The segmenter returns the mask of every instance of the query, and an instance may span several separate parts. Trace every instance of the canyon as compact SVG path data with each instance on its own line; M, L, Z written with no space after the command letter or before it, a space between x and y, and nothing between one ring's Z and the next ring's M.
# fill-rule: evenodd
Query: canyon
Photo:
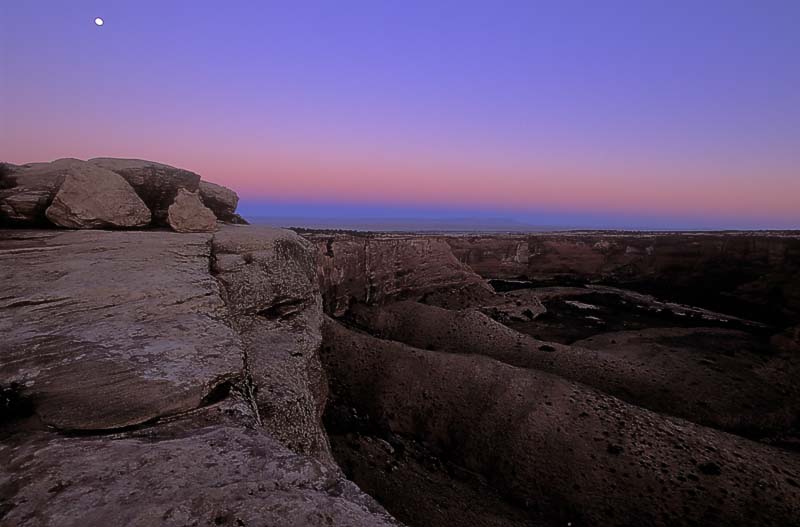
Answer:
M248 225L236 213L236 194L187 171L152 162L99 158L13 167L0 184L0 523L5 525L457 526L798 525L800 514L800 234L791 232L669 233L599 231L525 234L381 233L290 230ZM86 184L100 179L107 190L115 199L95 199Z

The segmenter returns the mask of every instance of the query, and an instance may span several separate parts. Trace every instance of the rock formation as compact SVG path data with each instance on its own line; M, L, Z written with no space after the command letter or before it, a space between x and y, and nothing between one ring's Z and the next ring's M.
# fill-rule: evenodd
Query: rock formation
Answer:
M199 190L200 176L189 171L154 162L135 159L93 158L88 163L113 171L123 177L134 189L151 210L153 215L153 221L158 225L167 225L168 210L177 197L180 188L194 193Z
M179 234L161 231L106 231L0 230L0 268L3 272L0 317L0 526L61 525L274 525L278 526L331 525L381 526L397 524L382 508L343 477L330 458L319 420L326 394L317 352L320 340L321 302L308 243L288 231L227 226L216 234Z
M317 244L318 254L317 262L326 311L341 316L353 302L377 303L397 298L419 298L429 293L452 289L478 289L486 293L490 290L481 278L455 258L444 240L417 237L413 238L310 235L309 238Z
M56 226L76 229L99 228L123 228L142 227L148 225L151 219L150 211L125 180L113 172L100 168L87 166L79 169L73 168L66 172L65 178L49 207L45 211L46 217Z
M195 232L210 232L216 230L216 223L217 219L213 212L203 204L197 192L191 192L181 188L178 192L173 202L168 209L168 223L172 229L178 232L188 233Z
M217 218L223 221L233 223L241 223L242 219L235 212L239 199L237 194L231 190L216 184L204 181L200 181L199 186L199 191L204 204L213 211Z
M132 159L96 158L87 161L75 159L62 159L47 163L34 163L18 166L4 165L0 191L0 226L29 227L57 226L67 228L140 228L150 225L171 227L179 232L209 232L215 230L217 220L229 223L248 223L235 213L239 198L234 192L222 186L200 181L200 176L194 173L154 162Z

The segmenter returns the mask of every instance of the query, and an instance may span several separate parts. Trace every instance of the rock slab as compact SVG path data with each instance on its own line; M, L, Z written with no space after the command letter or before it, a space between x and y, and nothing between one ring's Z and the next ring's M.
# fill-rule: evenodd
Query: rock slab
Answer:
M52 223L61 227L79 229L118 228L130 228L146 226L150 223L151 217L150 210L123 178L113 172L93 166L85 166L78 168L71 168L66 171L65 178L51 204L44 213Z

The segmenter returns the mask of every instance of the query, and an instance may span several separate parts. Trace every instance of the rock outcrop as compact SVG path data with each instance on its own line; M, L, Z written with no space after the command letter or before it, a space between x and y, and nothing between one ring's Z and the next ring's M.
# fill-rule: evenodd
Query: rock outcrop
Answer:
M0 192L0 227L4 224L15 226L43 226L49 224L45 213L63 182L67 172L84 162L76 159L61 159L50 163L35 163L7 168L8 172Z
M98 167L83 166L78 168L72 168L67 171L64 180L50 205L45 212L46 217L56 226L77 229L117 228L130 228L147 226L151 220L151 212L124 179L115 173Z
M152 212L154 224L168 226L168 209L175 201L181 188L194 193L199 189L200 178L198 174L159 163L136 159L92 158L87 163L113 171L123 177L133 188Z
M326 393L318 358L322 315L312 255L306 242L289 231L228 226L215 234L179 234L163 231L104 231L0 230L0 507L0 526L165 525L385 526L398 524L377 504L346 479L331 460L319 419Z
M204 181L200 181L199 186L199 191L204 204L213 211L217 218L223 221L233 223L239 223L243 220L235 212L239 199L237 194L228 188L212 183Z
M211 232L217 229L217 219L213 212L203 204L197 192L191 192L181 188L178 191L173 203L169 206L167 219L170 227L177 232L185 233L202 232Z
M252 228L225 229L215 236L212 242L213 257L210 270L224 287L232 324L241 339L243 351L247 358L247 382L259 389L253 393L253 401L266 428L277 438L294 450L330 460L327 438L320 426L327 395L327 383L318 356L322 307L314 268L313 249L307 241L288 231Z
M429 293L451 290L465 290L474 294L491 293L490 289L481 278L454 257L448 245L442 240L418 237L395 237L311 234L306 236L317 245L317 264L326 311L337 316L343 314L351 304L356 302L377 303L395 299L420 298Z
M188 171L153 162L133 159L95 158L88 161L68 158L46 163L34 163L18 166L3 164L0 185L0 226L29 227L57 226L69 228L138 228L150 225L169 226L180 232L208 232L215 229L216 220L228 223L247 224L235 211L238 201L236 193L222 186L200 181L200 176Z

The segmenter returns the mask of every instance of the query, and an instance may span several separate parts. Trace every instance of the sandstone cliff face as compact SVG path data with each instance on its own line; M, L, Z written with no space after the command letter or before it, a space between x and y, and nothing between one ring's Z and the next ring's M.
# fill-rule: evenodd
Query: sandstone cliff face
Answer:
M444 240L422 237L382 237L342 235L322 235L313 234L306 236L317 245L317 263L326 312L340 316L354 302L379 303L398 298L420 298L430 292L451 289L490 290L481 278L457 260Z
M397 525L388 514L343 477L331 459L319 418L327 395L317 352L321 337L321 302L309 244L289 231L230 226L213 235L146 232L0 230L0 447L0 526L153 525Z

